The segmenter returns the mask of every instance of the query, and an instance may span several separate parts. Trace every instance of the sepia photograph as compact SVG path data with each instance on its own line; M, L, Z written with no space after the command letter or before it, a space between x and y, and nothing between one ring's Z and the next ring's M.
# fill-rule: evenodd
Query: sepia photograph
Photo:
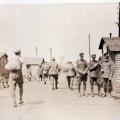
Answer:
M113 2L101 0L100 2L94 1L63 0L59 1L55 0L0 0L0 120L120 120L120 1Z

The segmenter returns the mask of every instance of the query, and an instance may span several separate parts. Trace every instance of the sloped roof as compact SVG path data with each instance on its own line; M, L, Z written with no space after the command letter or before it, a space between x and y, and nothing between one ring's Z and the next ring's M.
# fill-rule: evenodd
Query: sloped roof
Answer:
M110 51L120 51L120 38L118 37L103 37L100 42L99 49L102 49L103 47L103 45L105 42L108 47Z
M38 58L30 57L24 57L23 60L24 58L24 63L27 65L40 65L42 63L43 59L44 58L40 58L36 57Z

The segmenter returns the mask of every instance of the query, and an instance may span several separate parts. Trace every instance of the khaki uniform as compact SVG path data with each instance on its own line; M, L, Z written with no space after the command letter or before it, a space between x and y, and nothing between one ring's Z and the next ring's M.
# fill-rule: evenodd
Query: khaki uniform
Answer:
M54 61L53 61L49 63L49 76L52 83L52 88L53 90L59 88L57 87L58 83L58 75L59 65Z
M77 60L76 65L77 65L76 68L77 75L78 81L78 90L80 93L81 82L83 82L83 88L84 94L86 92L86 88L87 74L87 64L85 60Z
M111 93L112 89L111 78L112 80L114 70L114 66L112 62L110 61L106 62L103 62L101 67L102 75L103 82L104 90L105 94L106 92Z
M96 60L93 61L92 60L89 64L89 77L91 88L91 93L94 97L94 89L93 85L94 87L94 82L95 82L98 88L98 96L100 92L100 79L98 79L99 75L99 66Z

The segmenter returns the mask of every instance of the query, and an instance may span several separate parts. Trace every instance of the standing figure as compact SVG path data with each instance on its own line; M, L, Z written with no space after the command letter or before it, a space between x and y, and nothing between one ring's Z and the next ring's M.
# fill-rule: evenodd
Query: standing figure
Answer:
M100 93L100 81L99 80L101 79L98 79L99 71L98 72L99 68L98 64L96 60L96 55L94 54L90 56L92 57L92 59L89 64L89 68L88 66L89 72L89 78L90 82L91 92L92 97L94 97L95 93L94 95L94 82L95 82L98 88L98 96Z
M85 60L84 59L84 53L80 53L79 56L80 54L80 58L81 59L77 60L76 64L76 68L78 83L78 91L81 97L81 83L83 83L83 96L86 96L86 89L87 75L87 64Z
M104 96L105 98L108 94L108 97L111 97L112 85L111 81L113 76L114 70L114 66L112 62L112 61L109 60L109 56L107 55L104 56L104 61L103 61L101 70L102 74L103 83L104 91Z
M19 104L20 104L24 103L22 98L23 94L23 82L22 67L23 61L21 57L21 51L20 50L16 50L15 53L15 57L14 61L12 61L10 62L9 60L6 66L6 70L7 68L10 72L9 78L9 82L11 89L11 94L13 102L13 106L16 107L17 107L16 98L16 94L15 93L17 84L19 88L19 93L20 97L19 100Z
M73 90L73 86L74 78L76 74L75 69L72 63L73 62L68 62L67 64L66 71L67 73L66 74L67 78L68 86L69 89Z
M44 84L46 84L48 79L49 71L49 66L47 62L44 62L42 66L43 72L43 76Z
M39 65L37 72L38 83L39 82L41 81L42 82L43 70L41 65Z
M52 58L52 60L49 65L50 65L49 74L50 80L52 84L52 90L57 89L58 89L58 79L59 65L55 62L55 58Z
M25 76L28 81L31 81L32 80L32 76L31 69L30 65L25 66L27 67L27 71L26 76Z

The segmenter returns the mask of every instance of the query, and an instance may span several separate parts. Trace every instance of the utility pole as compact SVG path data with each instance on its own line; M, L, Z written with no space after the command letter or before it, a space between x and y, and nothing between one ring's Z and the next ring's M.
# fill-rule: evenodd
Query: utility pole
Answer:
M89 44L89 61L91 61L91 52L90 41L90 34L88 34Z
M118 8L117 6L118 10L118 13L117 11L118 17L118 23L117 21L118 29L118 37L120 37L120 1L118 4Z
M120 38L120 2L117 4L119 4L118 11L118 16L119 14L118 19L118 24L119 32L118 30L119 36Z
M52 58L52 48L50 48L50 61Z
M35 49L36 57L38 57L38 48L36 46Z

